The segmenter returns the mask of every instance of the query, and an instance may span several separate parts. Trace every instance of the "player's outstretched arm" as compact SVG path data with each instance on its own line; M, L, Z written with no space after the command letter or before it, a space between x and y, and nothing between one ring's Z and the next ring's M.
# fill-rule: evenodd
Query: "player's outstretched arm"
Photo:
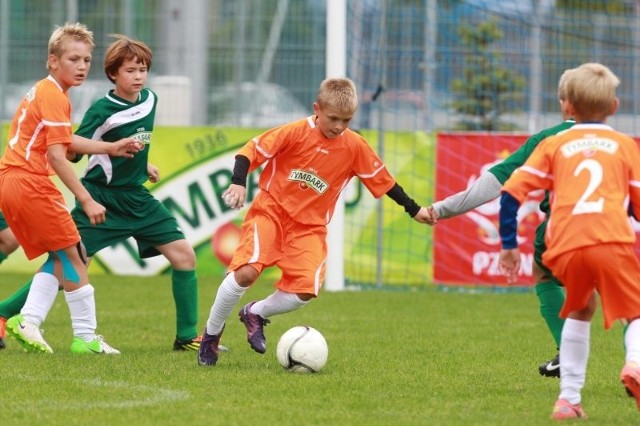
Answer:
M437 219L444 219L456 216L467 212L500 196L500 192L502 185L494 174L488 171L482 173L479 177L464 190L450 196L440 201L435 202L432 206L433 212L431 215L434 219L433 224L437 223Z
M144 149L144 144L133 138L124 138L116 142L107 142L91 140L74 134L72 140L69 150L77 154L106 154L110 156L132 158L134 154Z
M426 216L428 213L427 209L420 206L410 197L406 194L403 188L396 182L393 187L385 194L396 202L400 206L404 207L405 212L409 214L413 218L420 214L419 218L415 219L422 223L429 223Z

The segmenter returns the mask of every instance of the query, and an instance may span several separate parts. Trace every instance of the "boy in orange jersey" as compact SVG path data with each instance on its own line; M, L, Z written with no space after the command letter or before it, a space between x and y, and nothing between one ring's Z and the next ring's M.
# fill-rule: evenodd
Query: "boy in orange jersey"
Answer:
M264 269L276 265L283 273L276 285L276 291L263 300L246 304L239 312L240 319L246 326L248 343L257 353L266 353L266 341L263 331L269 317L298 309L317 296L325 276L327 227L340 194L351 178L357 176L376 199L386 194L403 207L412 218L421 223L426 223L431 219L426 208L416 204L395 181L381 160L362 137L348 128L358 105L355 86L351 80L344 78L335 78L322 81L313 107L314 115L267 131L247 143L236 156L232 183L223 196L228 205L234 208L241 208L245 202L247 174L266 162L259 180L260 191L248 211L243 223L240 244L229 266L229 272L218 289L203 336L198 355L199 365L215 365L218 358L218 345L227 317L245 292L256 280Z
M92 153L131 157L144 146L130 137L112 144L73 136L71 124L71 106L68 96L69 88L82 84L89 72L94 44L92 32L84 25L76 23L56 28L49 39L47 65L48 77L36 83L25 96L18 107L10 128L8 145L0 163L0 208L27 257L33 259L47 253L48 258L35 275L25 304L20 314L9 319L6 324L8 334L20 342L30 352L54 352L42 336L39 327L46 317L56 297L59 285L63 286L70 313L74 337L71 347L72 353L120 353L94 333L97 326L93 286L89 285L84 252L78 231L65 204L64 198L49 176L55 173L74 195L93 224L104 223L106 209L94 200L80 182L67 159L73 153Z
M609 328L616 319L626 320L629 325L625 334L626 362L619 377L640 408L640 278L640 264L634 252L635 234L628 219L629 205L635 217L640 217L640 150L634 140L605 124L607 118L616 112L618 105L616 89L620 81L606 66L589 62L575 69L570 75L566 84L568 106L577 122L571 129L543 140L527 161L504 185L501 201L500 228L503 249L500 254L500 268L510 281L515 280L521 262L517 246L517 209L531 190L540 189L551 190L551 211L545 237L548 249L543 255L543 261L566 287L566 299L560 314L566 321L563 328L560 347L560 394L551 417L557 420L586 417L581 405L581 390L584 386L589 353L590 323L597 305L596 292L600 295L605 328Z

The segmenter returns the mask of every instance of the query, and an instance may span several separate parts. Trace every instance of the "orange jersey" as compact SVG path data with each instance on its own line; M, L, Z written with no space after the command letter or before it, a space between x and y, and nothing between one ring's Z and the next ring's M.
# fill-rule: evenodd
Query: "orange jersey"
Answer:
M544 263L558 255L578 248L606 243L634 243L635 235L628 217L628 204L630 200L633 205L635 214L640 218L640 149L633 139L603 124L576 124L571 129L545 139L535 150L524 165L518 169L502 188L522 203L530 191L537 189L551 190L551 211L545 237L548 249L543 256Z
M35 84L25 96L18 107L11 124L7 146L4 155L0 161L0 171L13 167L19 168L30 173L41 175L51 175L55 173L49 166L46 154L49 145L58 144L70 144L72 140L71 113L71 106L68 96L51 76L49 76Z
M267 163L260 176L259 185L261 191L267 192L289 216L297 222L310 225L326 225L331 219L337 199L351 178L357 176L374 197L379 198L393 187L395 181L381 160L363 137L349 129L334 139L326 138L315 125L314 116L271 129L250 141L238 152L250 159L250 171L254 170L262 164Z

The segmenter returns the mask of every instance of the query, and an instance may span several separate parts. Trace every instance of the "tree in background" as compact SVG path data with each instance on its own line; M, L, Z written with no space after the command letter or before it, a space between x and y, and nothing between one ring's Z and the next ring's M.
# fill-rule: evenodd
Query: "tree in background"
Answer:
M523 98L524 79L516 73L503 66L503 58L498 49L493 49L494 44L503 38L503 33L493 21L480 22L475 28L464 23L460 28L461 43L467 53L463 55L463 77L452 81L451 89L456 99L451 104L455 112L462 115L463 119L454 125L456 130L482 130L486 131L505 130L513 130L516 125L500 122L500 116L506 112L516 112L515 101Z

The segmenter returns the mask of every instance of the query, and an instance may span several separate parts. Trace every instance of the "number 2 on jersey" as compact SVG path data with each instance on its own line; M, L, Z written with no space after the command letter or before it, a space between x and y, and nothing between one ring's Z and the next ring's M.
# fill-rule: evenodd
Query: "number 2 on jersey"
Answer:
M593 159L585 159L577 166L574 172L574 176L578 176L582 171L586 170L590 176L589 184L575 205L572 211L574 215L589 213L601 213L603 209L604 200L601 196L597 201L587 201L590 196L594 193L602 181L603 175L603 170L601 164L597 161Z

